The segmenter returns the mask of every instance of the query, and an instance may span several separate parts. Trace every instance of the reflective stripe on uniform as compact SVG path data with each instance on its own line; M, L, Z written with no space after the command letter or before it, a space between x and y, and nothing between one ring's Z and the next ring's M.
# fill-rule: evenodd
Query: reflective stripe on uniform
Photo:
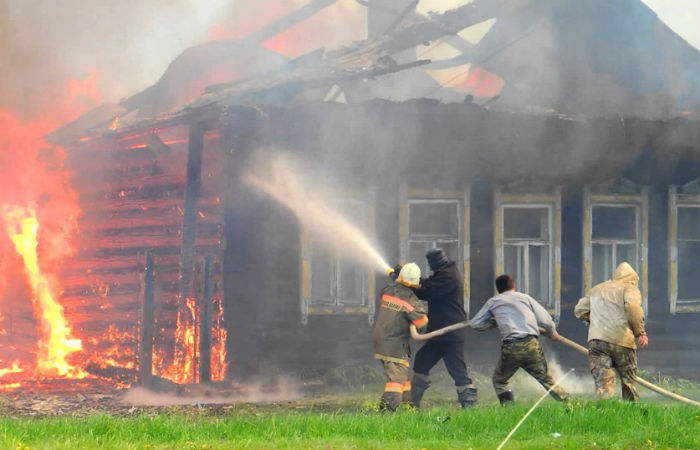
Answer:
M412 382L408 381L403 384L403 390L404 392L412 390L411 389L411 383Z
M425 315L420 318L412 321L412 322L415 326L420 328L428 323L428 319L427 315Z
M404 390L404 386L402 383L392 382L387 382L384 390L385 392L389 392L402 393Z
M402 299L384 294L381 298L382 302L386 302L403 307L409 311L410 312L411 312L415 309L411 304L406 301Z

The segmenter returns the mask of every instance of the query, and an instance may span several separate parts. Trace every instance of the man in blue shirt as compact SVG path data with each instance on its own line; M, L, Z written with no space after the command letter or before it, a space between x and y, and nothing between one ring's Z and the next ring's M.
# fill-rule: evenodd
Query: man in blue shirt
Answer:
M495 281L498 294L487 301L471 322L470 326L480 332L497 326L502 337L501 357L497 365L492 378L494 388L502 405L513 401L513 393L508 388L508 382L518 369L522 368L532 376L546 389L551 389L550 395L561 402L568 398L568 393L555 383L549 372L546 360L538 340L540 327L546 330L547 335L554 340L560 339L555 325L547 310L531 297L515 290L515 280L507 275L500 275Z

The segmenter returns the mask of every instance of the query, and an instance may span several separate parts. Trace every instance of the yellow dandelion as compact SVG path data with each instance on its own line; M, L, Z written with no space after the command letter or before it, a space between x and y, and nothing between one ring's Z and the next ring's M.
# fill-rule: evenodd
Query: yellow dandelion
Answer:
M653 444L653 442L651 440L647 439L646 442L648 446L652 446Z

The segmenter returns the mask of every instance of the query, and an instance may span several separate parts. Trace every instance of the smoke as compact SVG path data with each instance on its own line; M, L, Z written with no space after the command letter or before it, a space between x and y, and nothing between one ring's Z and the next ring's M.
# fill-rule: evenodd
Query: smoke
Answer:
M174 59L187 48L215 39L239 39L306 4L308 0L260 0L255 2L223 0L200 2L193 0L152 0L146 1L126 0L122 2L69 0L50 2L38 0L0 0L0 107L23 112L25 116L33 116L40 110L50 88L69 78L84 78L96 67L101 75L98 86L106 101L114 102L131 95L155 83ZM279 37L267 47L277 45L282 52L298 53L324 46L336 46L365 36L364 17L355 13L364 11L364 7L351 0L342 0ZM299 50L291 45L299 41Z
M589 373L574 372L562 379L570 369L562 366L555 358L550 356L547 362L550 372L555 381L562 380L561 385L569 394L582 395L591 395L595 392L595 388L593 380ZM523 370L519 370L513 378L514 389L519 393L526 395L540 395L544 392L544 388L532 377Z
M261 381L253 381L245 385L236 385L231 387L228 394L223 394L226 390L222 388L210 388L204 385L192 385L188 393L181 395L170 393L157 392L141 387L134 387L127 390L120 398L120 402L131 405L140 406L163 406L230 403L236 402L257 403L277 402L293 400L302 397L298 387L298 383L288 379L281 378L274 385Z
M361 264L370 266L377 271L385 271L390 267L360 228L338 211L330 206L330 202L321 195L325 188L317 183L308 183L309 179L318 180L318 175L305 174L289 156L279 155L272 159L265 157L260 165L243 177L245 181L293 211L299 221L311 232L312 236Z
M60 2L46 2L38 0L0 0L0 60L4 61L0 80L0 106L17 106L27 111L42 106L38 103L47 87L67 78L86 76L93 67L98 67L103 75L99 87L106 97L113 100L133 93L153 83L171 60L184 49L208 38L208 28L217 20L227 4L238 3L227 0L212 0L205 3L183 0L142 2L131 0L120 2L67 0Z

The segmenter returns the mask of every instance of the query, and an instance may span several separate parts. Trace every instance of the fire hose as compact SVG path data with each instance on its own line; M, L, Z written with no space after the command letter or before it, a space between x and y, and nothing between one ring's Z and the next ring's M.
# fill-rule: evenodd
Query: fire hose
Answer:
M410 329L411 337L418 341L425 341L438 336L470 326L471 321L457 323L428 333L422 334L417 331L415 325L411 324ZM636 381L641 385L659 394L674 400L691 405L696 407L700 407L700 402L690 399L664 389L645 380L637 376ZM584 347L573 341L563 336L559 335L559 339L557 341L583 354L588 355L588 350ZM541 328L540 331L546 331Z

